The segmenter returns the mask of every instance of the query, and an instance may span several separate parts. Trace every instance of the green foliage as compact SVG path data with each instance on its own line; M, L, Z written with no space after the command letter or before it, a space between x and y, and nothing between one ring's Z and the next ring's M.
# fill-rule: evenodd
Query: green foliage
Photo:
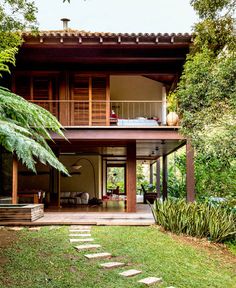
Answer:
M215 242L222 242L231 239L235 239L236 231L236 217L235 213L226 211L228 210L221 208L223 207L210 205L206 203L186 203L185 200L175 200L169 199L163 202L156 200L152 206L152 210L156 223L160 225L165 229L173 232L178 234L183 233L195 237L205 237Z
M168 195L178 198L186 198L186 156L185 149L180 149L180 150L169 156L168 163Z
M125 189L124 184L124 167L110 167L108 168L107 169L107 189L111 190L117 188L115 187L119 186L119 191L123 193L124 193Z
M178 100L176 96L176 93L172 92L170 92L167 97L167 107L169 112L176 112L178 107L178 103L177 99Z
M209 18L212 19L218 18L223 13L227 15L229 14L233 14L234 11L236 7L236 1L234 0L218 0L214 1L210 0L191 0L191 4L201 19Z
M19 159L31 170L35 171L35 156L42 164L48 164L61 171L68 174L66 168L57 160L46 141L47 139L51 139L49 131L55 132L63 137L61 130L62 127L55 117L45 110L37 105L31 103L5 89L0 88L0 145L4 147L6 150L16 154Z
M215 59L209 50L204 51L188 58L177 92L180 105L180 110L183 116L182 125L182 131L187 137L191 138L193 144L200 153L207 155L209 160L217 158L225 165L229 166L231 162L235 159L236 153L236 119L235 115L236 107L236 57L234 53L223 55Z
M234 28L235 22L234 15L236 7L236 0L219 0L215 1L209 0L191 0L191 3L201 20L201 22L197 23L194 28L195 34L194 51L200 51L204 48L208 48L217 55L226 45L229 49L234 50L235 48L235 37Z
M201 21L195 25L195 36L193 48L185 64L183 74L177 90L177 95L180 113L182 114L182 133L191 140L196 150L196 168L197 188L198 192L221 195L236 195L235 174L231 172L235 170L236 142L236 59L235 35L234 28L235 23L234 14L236 6L236 0L219 0L215 1L207 0L192 0L191 3L199 16Z
M1 71L2 72L6 72L10 73L9 64L15 65L15 56L18 50L16 47L15 48L11 48L0 51L0 78L2 75Z
M68 174L66 169L57 159L45 140L51 139L49 132L52 131L64 136L61 130L62 127L55 117L42 108L29 102L5 89L0 86L0 145L10 152L16 155L18 159L30 169L36 172L35 168L36 158L43 164L48 164L62 172ZM0 78L3 72L10 73L10 65L15 65L15 56L18 51L18 46L22 44L21 31L29 29L32 31L36 30L35 25L37 24L35 15L37 11L33 1L25 0L5 0L0 5Z
M92 226L92 236L103 246L96 252L104 252L104 247L121 262L127 263L129 266L109 270L101 269L100 264L105 261L97 259L93 264L84 257L87 251L78 253L68 240L68 226L42 227L39 232L30 231L26 228L21 231L9 231L5 228L1 230L1 240L0 259L0 288L40 288L44 287L51 288L102 288L106 287L113 288L135 288L146 287L137 281L152 275L157 275L163 279L162 285L153 285L155 287L207 288L220 288L224 287L235 288L235 261L231 254L217 245L206 245L206 243L191 241L182 237L173 237L167 233L162 233L155 225L147 227L113 226ZM118 274L131 266L143 272L141 274L126 280ZM231 250L235 249L233 243Z

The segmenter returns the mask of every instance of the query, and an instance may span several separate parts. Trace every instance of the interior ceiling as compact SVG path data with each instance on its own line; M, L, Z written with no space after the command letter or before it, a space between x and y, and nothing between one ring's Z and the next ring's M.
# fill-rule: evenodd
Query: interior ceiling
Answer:
M126 157L126 147L128 143L123 141L115 143L114 142L96 143L91 142L87 141L85 143L81 141L72 141L70 144L62 142L57 146L59 149L60 153L71 153L91 155L100 155L107 158L112 159L118 159L121 157ZM146 141L145 139L140 141L136 141L137 159L148 159L152 160L162 156L170 153L175 150L184 145L185 142L182 140L150 140Z

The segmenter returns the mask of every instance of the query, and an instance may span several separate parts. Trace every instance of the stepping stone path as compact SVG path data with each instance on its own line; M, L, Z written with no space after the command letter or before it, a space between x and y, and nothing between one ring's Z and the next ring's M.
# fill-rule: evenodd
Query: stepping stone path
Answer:
M147 284L145 285L150 285L158 283L161 283L162 282L162 278L153 277L149 277L138 281L140 283Z
M97 259L106 258L110 258L113 256L109 253L105 252L101 253L96 253L83 255L88 259Z
M99 265L104 268L109 269L120 267L122 267L126 265L125 263L117 262L107 262L109 263L104 263Z
M91 237L91 227L89 226L82 226L74 225L70 227L69 232L72 233L68 235L71 237ZM85 254L84 257L88 259L98 259L111 258L113 254L106 252L101 252L103 253L99 253ZM162 278L152 277L148 277L138 281L138 283L144 284L148 286L150 285L163 283L162 282ZM105 263L100 264L101 268L110 269L117 268L125 266L127 264L120 262L107 262ZM127 270L120 273L118 274L124 277L132 277L138 275L142 273L142 271L134 269L129 269L131 270ZM79 251L87 250L92 249L101 248L101 245L97 244L85 244L83 245L75 246L75 248ZM68 240L72 243L79 242L91 242L95 240L92 238L75 238ZM167 288L173 288L175 287L171 286ZM18 228L20 227L16 227L14 228Z
M72 243L77 242L91 242L95 240L92 238L83 238L81 239L70 239L71 244Z
M80 251L80 250L84 250L93 249L99 248L102 246L98 244L86 244L88 245L83 245L75 246L76 249Z
M130 277L135 276L142 273L142 271L133 269L128 270L120 273L118 274L125 277Z

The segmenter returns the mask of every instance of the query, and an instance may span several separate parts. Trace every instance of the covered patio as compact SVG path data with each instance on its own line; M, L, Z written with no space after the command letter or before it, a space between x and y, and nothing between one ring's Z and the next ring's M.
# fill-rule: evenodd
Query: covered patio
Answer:
M157 163L155 172L156 176L156 192L165 200L168 196L167 182L168 178L167 168L168 162L166 157L186 144L186 176L187 186L186 197L187 201L194 201L194 180L193 151L189 143L178 132L178 127L113 127L90 127L89 130L84 127L69 127L65 132L68 142L56 135L52 135L55 142L54 146L52 147L62 161L67 167L72 176L68 178L63 177L55 170L42 171L37 175L32 178L31 182L36 183L38 189L43 185L45 177L48 177L48 205L50 213L55 211L60 212L69 211L82 213L93 212L119 213L121 212L138 213L140 208L137 204L136 196L138 187L136 185L136 164L137 160L149 160ZM107 163L122 163L125 165L125 192L123 201L107 201L106 205L84 205L64 207L61 204L61 193L64 191L81 191L78 184L82 183L90 195L90 199L93 198L103 199L107 192L106 181L106 171ZM27 185L30 183L27 174L19 171L16 161L13 161L13 176L12 195L13 203L17 203L19 191L19 183L24 180ZM87 170L81 170L82 174L72 169L74 161L80 159L86 160L81 165L87 166ZM74 185L70 180L75 178ZM160 168L160 161L162 165L162 171Z

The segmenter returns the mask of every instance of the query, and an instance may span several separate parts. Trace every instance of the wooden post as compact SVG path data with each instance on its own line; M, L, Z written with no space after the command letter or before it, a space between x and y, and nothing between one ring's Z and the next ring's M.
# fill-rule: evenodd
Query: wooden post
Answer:
M149 165L150 173L150 182L149 180L150 184L153 184L153 164L151 164Z
M195 200L195 187L194 168L194 151L189 140L187 140L186 147L186 182L187 198L187 202L194 202Z
M158 158L156 161L156 190L158 197L159 199L161 195L160 194L160 161Z
M18 200L17 200L18 184L18 163L17 158L13 156L12 173L12 204L17 204Z
M162 172L162 177L163 193L163 200L166 200L168 195L166 194L168 194L167 191L167 179L168 177L167 172L168 174L167 169L167 155L163 155L163 159Z
M61 208L60 201L60 196L61 192L60 194L61 190L61 174L58 170L56 173L57 173L57 191L58 195L57 200L58 200L57 204L58 208Z
M132 142L127 145L127 156L126 175L126 183L127 201L127 212L136 212L136 142Z

